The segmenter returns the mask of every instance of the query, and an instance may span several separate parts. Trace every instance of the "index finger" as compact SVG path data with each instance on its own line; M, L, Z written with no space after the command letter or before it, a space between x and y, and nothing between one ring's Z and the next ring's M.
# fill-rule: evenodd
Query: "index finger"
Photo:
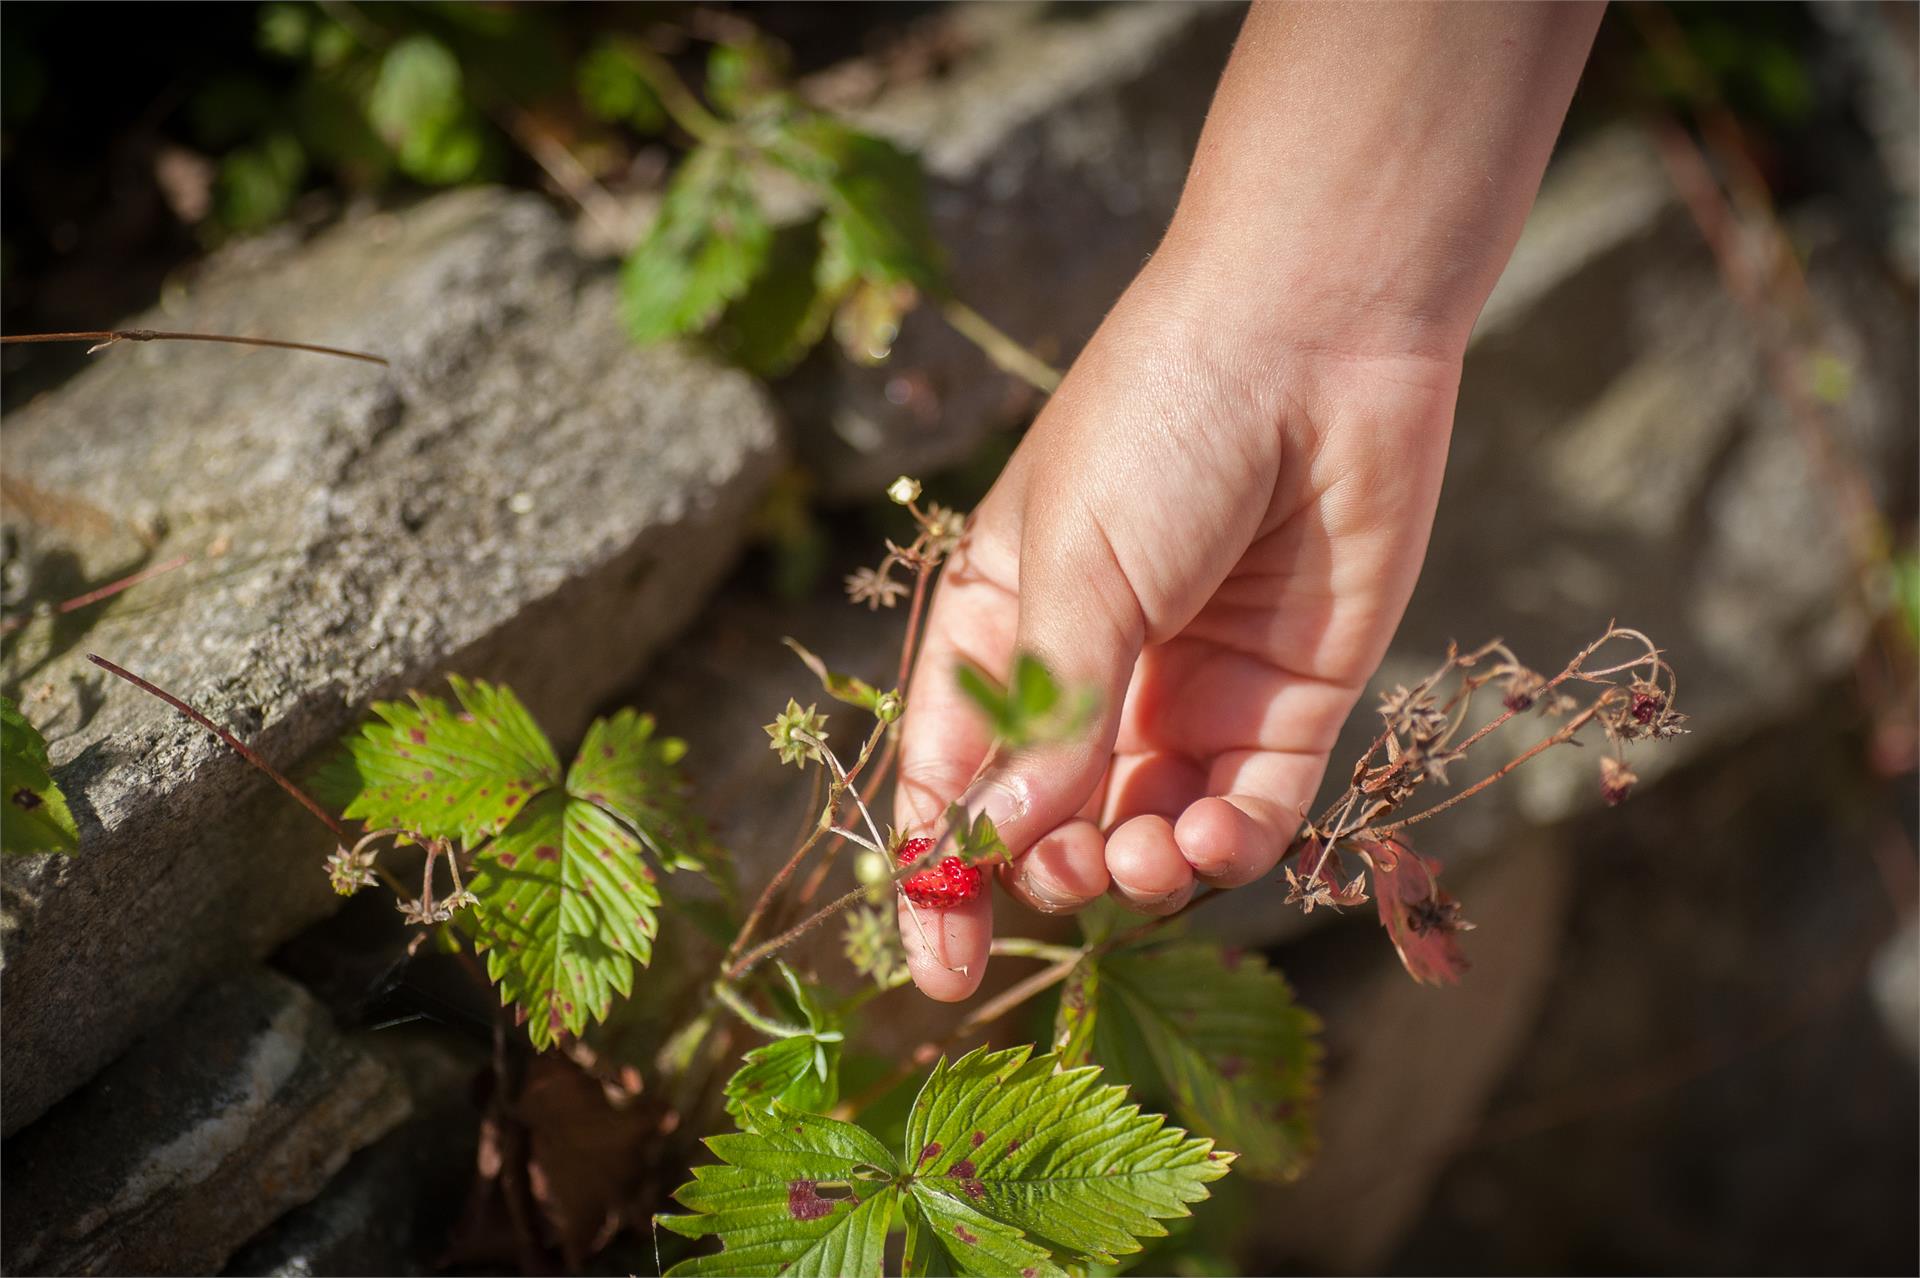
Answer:
M1012 593L979 572L965 556L956 559L938 588L927 619L925 643L908 691L894 808L896 827L908 834L938 836L948 808L974 778L993 743L988 723L961 691L953 673L964 659L1002 679L1006 674L1018 609ZM992 932L990 874L983 874L983 892L972 900L945 908L915 907L899 897L899 925L913 980L923 993L938 1001L960 1001L975 992L984 974Z

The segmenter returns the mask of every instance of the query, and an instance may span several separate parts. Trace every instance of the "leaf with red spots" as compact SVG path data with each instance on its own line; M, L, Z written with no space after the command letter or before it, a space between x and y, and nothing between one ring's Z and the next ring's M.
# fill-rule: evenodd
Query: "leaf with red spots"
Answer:
M489 975L500 987L502 999L527 1011L527 1030L536 1047L547 1048L561 1029L576 1035L611 1012L614 995L631 995L635 965L650 962L661 897L634 833L601 807L563 792L542 794L478 854L479 870L471 886L478 903L474 925L476 945L485 951Z
M683 740L656 735L653 717L627 709L593 723L568 771L566 785L569 793L598 805L625 824L664 868L706 871L717 867L719 854L691 806L689 788L676 767L687 751Z
M1099 960L1098 1006L1081 1015L1093 1021L1092 1054L1116 1081L1131 1082L1151 1104L1163 1105L1197 1132L1236 1143L1242 1169L1264 1178L1293 1179L1305 1168L1314 1151L1320 1056L1318 1018L1296 1004L1285 980L1258 955L1198 942L1117 951Z
M999 1222L970 1205L945 1196L909 1195L904 1203L907 1227L903 1272L911 1278L922 1278L937 1273L1002 1276L1022 1273L1033 1278L1065 1278L1066 1271L1056 1264L1047 1249L1024 1237L1018 1229Z
M15 702L0 697L0 791L0 849L9 854L76 851L78 844L77 828L64 795L52 778L44 737L21 715Z
M997 1235L1052 1254L1052 1264L1114 1263L1115 1257L1140 1250L1140 1239L1164 1235L1161 1219L1188 1215L1189 1204L1207 1197L1206 1184L1225 1174L1233 1157L1129 1103L1126 1088L1103 1084L1099 1068L1057 1069L1055 1056L1030 1059L1030 1046L995 1052L978 1051L936 1065L909 1118L906 1149L942 1148L918 1170L908 1190L930 1225L919 1238L944 1253L944 1263L963 1275L1014 1272L1034 1262L980 1252L992 1237L977 1221L990 1221ZM963 1244L951 1228L962 1223L981 1240L977 1247Z
M1066 1269L1140 1250L1140 1239L1165 1235L1161 1220L1188 1215L1188 1205L1208 1196L1206 1185L1224 1175L1233 1157L1128 1103L1125 1088L1103 1085L1095 1067L1056 1072L1054 1056L1030 1059L1030 1047L938 1061L909 1116L904 1154L895 1156L862 1127L775 1105L743 1112L744 1131L708 1140L720 1164L699 1167L674 1197L695 1214L658 1217L660 1225L688 1237L719 1236L724 1250L677 1265L670 1274L817 1275L877 1273L896 1211L907 1223L906 1272L1061 1277Z
M674 1275L730 1275L798 1278L880 1274L887 1236L898 1206L898 1163L892 1153L859 1126L779 1106L746 1112L743 1132L710 1137L706 1143L722 1162L693 1169L695 1180L677 1190L675 1198L695 1214L658 1216L659 1225L690 1238L720 1235L725 1250L679 1263L669 1272Z
M344 751L315 775L313 786L321 798L372 829L388 828L472 843L504 829L536 796L559 785L562 769L549 741L514 694L507 688L452 676L448 680L459 707L458 713L441 698L414 693L410 702L378 702L372 708L377 721L369 722L346 740Z

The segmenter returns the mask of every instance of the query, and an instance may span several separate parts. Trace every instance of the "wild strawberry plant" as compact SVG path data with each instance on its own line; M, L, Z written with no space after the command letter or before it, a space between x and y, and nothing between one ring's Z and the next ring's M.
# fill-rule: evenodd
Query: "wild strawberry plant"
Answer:
M897 903L911 927L986 890L987 872L1008 854L991 822L952 808L935 830L889 830L871 806L891 774L923 609L936 576L965 536L965 521L902 478L888 493L911 516L913 536L846 580L852 603L908 610L892 686L836 671L789 638L831 706L791 697L764 730L778 764L814 773L819 801L783 862L744 909L733 898L728 865L696 816L679 767L686 748L630 709L594 722L567 765L510 689L450 677L451 696L382 703L315 780L344 822L274 773L342 837L325 870L343 894L386 882L408 926L477 957L533 1049L556 1049L628 1100L656 1096L661 1127L715 1120L709 1096L736 1129L706 1141L715 1157L673 1195L689 1213L657 1217L667 1232L721 1243L674 1266L676 1274L1063 1273L1116 1262L1191 1209L1230 1165L1260 1178L1292 1179L1313 1155L1320 1026L1264 957L1183 936L1178 921L1222 894L1203 892L1177 915L1145 921L1108 902L1084 912L1078 945L1004 936L992 951L1044 966L964 1015L950 1033L842 1094L866 1006L908 983ZM1501 642L1449 654L1428 678L1382 697L1382 728L1330 807L1304 825L1283 858L1286 900L1307 910L1375 904L1382 925L1415 980L1456 981L1466 966L1457 935L1471 926L1405 833L1595 724L1611 746L1600 767L1603 798L1617 803L1634 783L1624 748L1684 732L1672 669L1646 635L1613 626L1550 678L1529 669ZM666 917L717 917L725 949L661 1036L658 1053L625 1059L607 1021L639 987ZM1031 744L1081 731L1092 701L1023 655L1004 684L979 669L954 673L1002 742ZM1531 746L1444 799L1405 811L1522 715L1546 728ZM1058 989L1051 1050L986 1051L980 1038L1011 1010ZM793 954L797 943L838 919L841 953L863 981L842 992ZM887 1143L883 1102L918 1082L901 1141ZM264 768L250 750L178 699L100 661L200 721ZM840 851L854 848L853 886L822 900Z

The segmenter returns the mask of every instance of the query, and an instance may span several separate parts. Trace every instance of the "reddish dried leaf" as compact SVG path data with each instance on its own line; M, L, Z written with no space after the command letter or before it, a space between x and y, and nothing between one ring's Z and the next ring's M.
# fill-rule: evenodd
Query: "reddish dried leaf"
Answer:
M1373 863L1373 888L1380 917L1407 971L1417 981L1429 984L1456 984L1468 966L1454 934L1473 927L1461 917L1459 903L1437 885L1440 862L1422 857L1397 839L1375 840L1360 837L1354 841Z

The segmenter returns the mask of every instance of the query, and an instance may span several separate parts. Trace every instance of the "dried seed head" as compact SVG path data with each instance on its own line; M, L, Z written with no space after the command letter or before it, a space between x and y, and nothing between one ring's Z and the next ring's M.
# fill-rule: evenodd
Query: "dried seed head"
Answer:
M1604 801L1610 806L1616 806L1627 798L1638 779L1636 774L1621 761L1611 756L1605 756L1600 760L1601 792Z
M1507 710L1518 714L1532 707L1546 686L1546 680L1538 673L1524 667L1516 666L1499 680L1503 689L1503 704Z
M1626 697L1607 708L1600 716L1603 727L1610 737L1622 741L1665 739L1687 732L1682 726L1688 718L1674 709L1667 692L1656 684L1643 678L1636 678L1625 689Z
M862 567L845 578L845 587L850 600L855 603L865 603L875 612L882 607L891 608L907 591L905 584L893 580L887 572L869 567Z
M1441 738L1449 726L1449 720L1428 691L1411 691L1403 686L1397 686L1392 692L1383 694L1379 713L1391 732L1407 736L1416 744L1424 744Z

